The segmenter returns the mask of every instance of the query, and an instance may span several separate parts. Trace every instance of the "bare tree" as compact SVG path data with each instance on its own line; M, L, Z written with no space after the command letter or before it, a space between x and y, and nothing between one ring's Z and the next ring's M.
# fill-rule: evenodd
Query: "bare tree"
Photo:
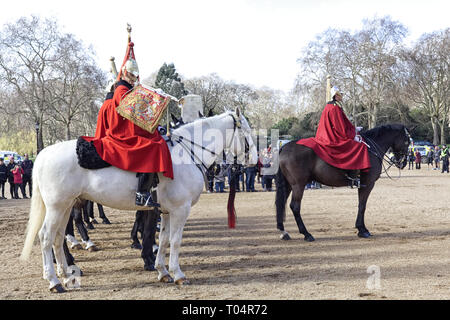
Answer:
M295 90L297 94L309 96L309 106L313 111L322 108L325 101L327 75L331 75L332 85L337 85L344 93L345 102L344 108L351 119L357 124L361 115L365 115L367 120L367 126L371 128L377 125L380 109L387 103L386 98L393 82L393 68L396 63L396 54L407 32L404 26L388 17L363 21L363 30L353 33L341 30L330 29L319 35L306 47L298 61L300 65L300 70L297 80Z
M44 132L47 142L53 143L57 139L69 139L73 136L70 130L81 131L74 122L79 121L79 126L83 128L82 119L86 121L86 114L91 115L90 122L95 124L98 108L93 101L97 101L105 82L105 75L97 68L93 58L93 53L86 48L70 34L61 34L58 30L57 21L50 19L43 19L33 16L29 18L20 18L17 22L5 25L0 34L0 63L1 83L5 91L14 98L14 108L8 108L9 114L18 113L33 132L36 124L38 128L38 151L44 147ZM55 134L60 131L60 125L65 129L65 135Z
M65 129L65 139L69 140L73 138L72 131L86 134L86 132L78 129L83 128L83 123L96 123L96 115L98 110L98 106L104 97L104 87L106 83L106 75L97 67L93 57L93 53L83 47L82 43L76 40L71 34L62 37L57 50L58 59L53 66L60 77L53 81L51 94L53 103L50 107L52 111L50 115L56 122L61 124ZM87 114L92 117L86 119ZM96 112L89 112L94 109Z
M359 43L360 49L363 53L365 58L362 62L362 67L359 73L360 80L360 88L362 89L363 103L367 108L368 114L368 127L373 129L378 123L378 115L383 104L386 104L386 97L393 84L393 69L397 60L397 52L402 45L402 42L407 33L407 28L400 23L392 20L390 17L384 17L379 19L365 20L363 26L363 30L356 35Z
M185 80L185 87L188 92L192 94L196 94L201 96L203 101L204 111L207 115L210 111L216 114L223 112L227 109L226 102L229 98L230 92L227 90L225 81L218 76L218 75L214 73L209 75L201 77Z
M25 18L20 18L17 22L6 25L0 35L0 62L1 78L5 85L11 93L16 94L23 102L20 111L22 115L29 119L31 123L35 123L39 126L38 139L38 150L43 148L42 130L45 122L49 106L53 103L49 94L49 85L56 77L52 69L52 65L57 59L55 56L57 44L60 36L55 21L47 19L43 21L34 16L29 19Z
M433 144L439 144L439 135L442 144L446 142L445 132L444 128L448 124L449 110L449 95L450 85L449 80L450 76L449 72L450 30L448 27L446 30L423 35L411 50L403 50L403 57L406 62L405 66L409 72L408 83L408 95L413 104L425 110L429 117L433 131Z

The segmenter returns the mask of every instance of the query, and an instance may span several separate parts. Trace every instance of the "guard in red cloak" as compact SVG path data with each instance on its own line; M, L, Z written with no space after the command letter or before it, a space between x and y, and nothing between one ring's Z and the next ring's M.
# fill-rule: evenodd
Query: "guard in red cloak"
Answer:
M136 172L138 179L138 186L136 194L136 205L152 207L160 207L158 203L154 202L151 196L150 188L158 183L157 173L162 172L164 176L173 179L173 172L171 155L166 142L161 136L157 130L151 133L141 128L130 121L122 117L116 110L122 100L132 89L134 84L137 80L139 73L137 64L135 60L130 58L124 64L119 75L120 79L117 83L113 96L109 103L105 102L99 115L95 137L81 137L87 141L92 141L95 147L97 152L102 159L112 165L124 170Z
M312 149L322 160L335 167L346 170L365 170L370 168L370 162L367 147L362 138L358 133L361 128L355 128L353 124L347 118L341 106L342 100L342 96L337 88L333 87L331 90L333 100L327 103L322 113L315 137L298 140L297 144L303 145Z

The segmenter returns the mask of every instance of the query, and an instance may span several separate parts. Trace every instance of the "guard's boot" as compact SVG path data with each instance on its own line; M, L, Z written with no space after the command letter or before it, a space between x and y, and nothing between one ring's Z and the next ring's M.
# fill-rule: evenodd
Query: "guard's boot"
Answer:
M139 206L156 207L160 207L160 205L152 199L151 190L152 187L156 187L158 182L158 177L156 173L137 173L138 181L138 187L136 193L136 199L135 204Z
M349 182L349 187L354 188L354 187L359 188L361 187L360 178L359 176L360 170L347 170L345 174L345 175Z

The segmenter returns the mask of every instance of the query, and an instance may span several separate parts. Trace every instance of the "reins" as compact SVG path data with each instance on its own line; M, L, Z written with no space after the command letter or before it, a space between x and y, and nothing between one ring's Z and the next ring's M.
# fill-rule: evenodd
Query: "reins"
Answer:
M394 161L389 158L386 154L386 152L382 152L382 151L379 145L372 139L364 135L364 139L366 139L370 145L368 145L368 151L380 160L380 162L383 168L384 173L392 180L394 179L389 175L388 171L394 164L399 170L399 174L398 178L400 177L401 173L400 165L401 161ZM390 165L386 168L384 161L385 161ZM402 153L401 152L401 156L405 157L406 155ZM372 147L369 146L371 145Z
M179 143L186 151L190 153L191 160L196 164L202 166L206 172L209 168L204 164L203 160L196 155L194 151L194 146L196 146L216 157L219 155L214 151L209 149L204 146L197 143L181 135L171 132L170 140ZM230 141L230 146L223 149L226 150L230 148L233 143L236 133L236 129L241 127L236 120L233 114L229 114L233 120L233 135ZM245 153L248 149L248 142L245 137ZM175 137L177 139L172 140L171 137ZM194 161L197 160L198 162Z

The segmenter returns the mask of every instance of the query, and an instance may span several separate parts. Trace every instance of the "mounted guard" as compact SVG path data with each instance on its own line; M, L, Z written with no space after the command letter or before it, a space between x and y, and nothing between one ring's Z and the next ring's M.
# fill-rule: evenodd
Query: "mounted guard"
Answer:
M135 202L137 206L160 207L158 203L152 199L150 189L158 184L157 172L162 172L164 176L173 179L173 172L171 155L166 142L156 128L171 98L139 84L139 71L134 52L134 44L131 40L131 27L128 26L129 37L126 54L116 80L99 113L95 137L80 137L77 147L80 165L85 168L96 169L111 165L124 170L135 172L138 180ZM93 147L98 155L92 155L91 159L84 161L80 158L81 149L88 149ZM96 157L101 159L93 161ZM85 162L96 162L87 164Z
M356 127L349 121L342 108L342 94L336 86L331 88L331 96L332 100L327 103L323 111L320 119L315 137L298 140L297 144L303 145L312 149L322 160L335 167L345 170L345 173L351 187L355 186L359 188L360 184L359 178L356 174L361 170L368 170L371 166L368 151L368 147L359 133L361 127Z

